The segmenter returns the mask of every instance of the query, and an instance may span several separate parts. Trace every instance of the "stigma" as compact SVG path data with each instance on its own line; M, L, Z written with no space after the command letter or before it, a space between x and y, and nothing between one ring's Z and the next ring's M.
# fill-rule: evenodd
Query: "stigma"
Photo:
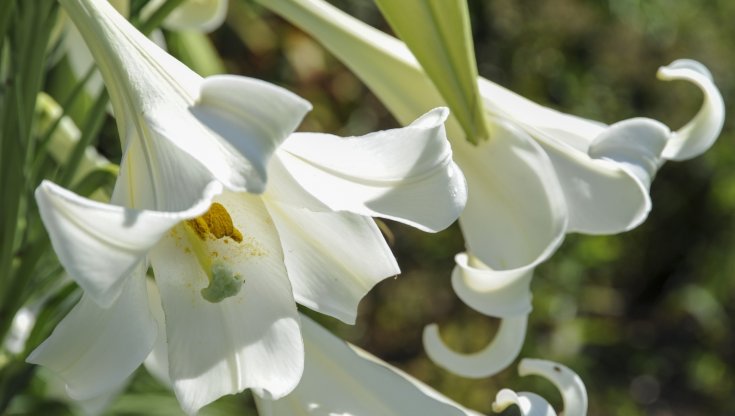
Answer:
M235 226L229 213L222 204L214 202L206 213L196 218L185 221L185 226L191 247L200 265L207 275L209 282L208 286L200 291L203 298L212 303L218 303L230 297L236 296L242 288L245 278L239 273L235 272L227 262L212 258L217 256L216 251L210 251L210 245L222 240L227 243L228 238L238 243L243 242L243 235Z

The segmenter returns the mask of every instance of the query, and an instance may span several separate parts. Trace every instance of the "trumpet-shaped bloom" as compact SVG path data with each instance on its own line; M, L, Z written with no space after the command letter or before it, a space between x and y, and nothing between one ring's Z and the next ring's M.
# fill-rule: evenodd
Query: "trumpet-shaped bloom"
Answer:
M400 271L371 216L391 218L434 232L454 222L467 199L464 179L453 161L443 124L449 114L445 108L431 111L407 127L347 139L321 134L290 134L310 107L305 101L275 86L243 77L224 76L201 79L141 35L103 0L61 1L95 54L114 105L124 151L121 167L110 204L88 200L46 181L35 192L41 215L62 265L85 291L81 301L28 360L49 367L63 377L71 396L80 400L97 396L119 385L147 357L157 340L166 344L170 378L183 408L190 413L223 395L253 387L276 399L294 389L303 371L303 347L294 300L349 322L354 321L358 301L375 283ZM151 264L161 301L151 309L145 275ZM153 314L165 313L165 328L159 326ZM262 196L255 195L265 190L266 166L272 183Z
M295 387L301 374L303 353L294 300L348 322L354 322L358 301L378 281L400 272L376 225L367 215L381 215L432 230L444 228L458 216L465 193L463 178L451 161L442 126L447 111L438 109L408 127L357 138L342 139L327 135L293 134L273 159L272 190L260 196L228 190L187 211L167 212L134 209L87 200L46 181L37 191L37 201L57 254L83 288L89 287L79 305L61 322L54 332L28 359L51 368L65 379L71 396L82 399L102 394L128 376L150 352L156 339L166 344L174 388L185 410L192 412L220 396L254 386L277 399ZM157 327L148 306L144 274L148 260L153 269L166 318L165 328ZM95 288L108 285L110 277L120 281L109 303L97 303ZM410 215L411 207L419 200L433 200L433 208ZM412 169L392 164L397 153L415 162ZM323 150L319 156L298 151L301 145L311 143ZM371 160L374 166L361 172L358 165ZM339 171L352 160L355 171ZM204 206L208 211L196 217ZM320 179L331 174L333 180Z
M635 118L609 125L569 115L541 106L486 79L478 78L477 82L490 132L490 139L471 146L458 121L450 117L446 125L453 142L455 159L465 174L470 192L460 223L470 255L481 267L458 263L455 275L474 276L470 278L453 278L453 285L461 298L477 311L491 311L492 316L514 320L519 331L525 331L525 312L497 308L496 286L515 279L524 285L536 265L548 258L562 242L566 233L612 234L632 229L644 221L651 208L649 189L658 168L668 160L683 160L699 155L710 147L719 135L724 119L723 100L706 67L694 61L679 60L659 70L658 77L664 80L683 80L691 82L702 90L704 99L701 109L689 123L675 132L656 120ZM321 0L269 0L260 2L312 35L362 79L399 120L405 123L426 109L445 102L430 76L453 77L453 71L437 71L427 74L403 42L360 22ZM425 336L428 352L438 363L451 369L449 363L462 362L463 375L490 375L499 368L485 359L490 352L461 358L442 345L435 327L429 327ZM490 344L516 355L524 338L517 338L517 331L507 331L508 341ZM438 36L454 36L439 24ZM452 7L455 2L437 3L431 7ZM411 28L413 42L419 40L415 28ZM426 43L417 46L426 57ZM445 86L456 80L441 79ZM450 45L456 36L440 44ZM509 364L515 356L500 360ZM457 50L445 54L463 55ZM411 24L411 19L395 18ZM467 102L464 107L472 108L472 102Z

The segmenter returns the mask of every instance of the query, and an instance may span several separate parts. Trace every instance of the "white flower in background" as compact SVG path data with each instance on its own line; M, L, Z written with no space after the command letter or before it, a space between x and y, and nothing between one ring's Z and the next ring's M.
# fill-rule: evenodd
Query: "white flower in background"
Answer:
M23 307L18 310L13 318L8 334L3 341L2 347L12 354L20 354L24 350L26 343L36 321L37 311L33 308L27 307Z
M228 5L228 0L186 0L169 14L164 20L162 26L167 29L175 31L195 31L210 32L221 26L226 17ZM141 15L145 17L149 16L162 6L167 0L150 0L141 11Z
M490 138L471 146L458 121L452 117L447 122L448 135L453 141L454 157L467 178L469 197L460 221L468 252L457 265L452 280L456 293L472 308L502 319L500 338L479 354L464 356L454 353L443 344L435 327L428 327L425 336L427 353L440 365L471 377L489 376L503 368L487 360L489 356L507 365L512 361L523 343L526 319L531 307L527 287L535 266L549 257L561 243L566 233L613 234L632 229L644 221L651 207L649 188L657 170L666 160L681 160L697 156L709 148L719 135L724 119L723 100L706 68L695 61L679 60L659 70L659 79L691 81L704 92L704 100L700 112L680 130L673 131L656 120L635 118L608 125L561 113L539 105L483 78L477 78ZM281 15L313 36L363 80L401 122L405 123L427 109L445 102L435 85L408 48L400 41L361 22L320 0L261 0L262 5ZM507 309L498 307L499 291L507 291L510 286L525 295ZM435 11L453 7L456 2L434 3L413 2L411 7L425 7ZM413 13L398 16L412 25ZM452 70L433 73L451 77L456 75ZM452 36L439 30L431 35ZM430 37L415 36L419 41ZM473 109L470 101L464 108ZM448 41L433 44L454 44Z
M242 77L222 76L201 79L140 34L104 0L60 1L87 40L104 77L117 117L124 153L110 205L80 197L47 181L35 191L41 215L62 265L86 293L48 339L31 354L28 361L49 367L66 380L68 393L76 399L94 398L119 386L149 354L156 340L166 343L170 378L183 409L190 413L225 394L252 388L271 398L282 397L296 386L303 370L303 347L294 300L352 323L359 300L375 283L400 271L371 216L391 218L430 231L442 230L456 219L466 199L465 181L452 159L443 124L449 114L444 108L431 111L407 127L346 139L324 134L293 134L284 142L267 167L271 182L265 194L266 166L280 143L294 129L310 106L298 97L270 84ZM150 262L166 319L165 328L159 328L150 312L145 274Z
M587 416L588 400L585 386L580 377L567 367L547 360L531 359L522 359L518 367L520 376L533 375L542 376L554 384L562 395L565 416ZM514 405L518 407L522 416L553 416L557 414L546 400L537 394L526 392L517 393L509 389L499 391L493 404L493 411L500 413L510 406Z

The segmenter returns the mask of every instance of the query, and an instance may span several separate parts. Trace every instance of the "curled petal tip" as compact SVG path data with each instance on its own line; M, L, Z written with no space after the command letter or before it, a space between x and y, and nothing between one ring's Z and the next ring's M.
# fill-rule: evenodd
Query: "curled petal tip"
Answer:
M706 66L697 61L689 59L678 59L666 66L663 66L658 69L657 75L659 79L666 80L679 78L675 75L674 71L684 69L695 71L705 76L711 80L713 79L712 74Z
M449 116L450 112L447 107L438 107L431 110L420 117L410 124L410 126L417 127L428 128L435 127L442 124L446 121Z
M529 286L534 270L531 266L505 270L493 270L483 264L478 260L465 253L460 253L455 257L456 265L452 274L452 286L458 297L467 305L485 315L502 318L529 314L532 308L531 301L532 297Z
M525 339L527 320L527 314L521 316L503 319L493 341L480 351L475 353L467 354L458 353L450 349L442 340L439 334L439 330L436 324L427 325L424 330L423 337L424 347L429 358L442 368L464 377L473 378L489 377L501 371L511 364L518 355Z
M584 383L577 374L567 367L551 361L538 359L522 359L518 367L518 371L521 376L532 375L539 375L551 381L560 391L563 399L564 407L564 414L571 416L584 416L587 414L588 400L586 389Z
M523 392L517 393L509 389L502 389L497 393L496 398L492 405L493 412L498 413L502 412L510 406L514 405L518 406L521 416L557 416L550 404L542 397L533 393Z
M697 61L684 59L678 60L667 66L659 68L658 78L664 80L685 80L693 83L703 91L704 100L698 113L684 126L672 134L672 136L663 152L663 158L671 160L685 160L698 156L711 147L719 135L724 124L725 110L723 98L713 81L712 75L706 67Z
M658 121L646 118L632 118L614 124L610 126L594 139L589 148L588 153L593 159L607 159L616 163L636 178L647 191L661 163L661 155L664 150L671 135L670 129Z

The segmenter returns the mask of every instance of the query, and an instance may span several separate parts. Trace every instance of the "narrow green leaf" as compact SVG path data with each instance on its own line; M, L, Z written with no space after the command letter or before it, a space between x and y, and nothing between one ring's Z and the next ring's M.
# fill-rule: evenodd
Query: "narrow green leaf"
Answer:
M489 134L483 113L482 103L477 84L477 69L471 32L468 8L465 0L376 0L377 4L395 32L409 47L444 98L451 111L460 122L468 140L474 143L487 138Z
M5 0L0 2L0 50L2 49L3 41L6 35L13 13L15 5L15 0Z
M167 45L170 52L190 68L203 77L225 73L226 71L223 63L209 38L204 33L193 31L186 31L184 32L170 32L166 34Z
M73 191L79 195L88 196L92 195L96 190L107 187L111 189L118 173L116 169L96 169L89 173L83 178L73 187Z

